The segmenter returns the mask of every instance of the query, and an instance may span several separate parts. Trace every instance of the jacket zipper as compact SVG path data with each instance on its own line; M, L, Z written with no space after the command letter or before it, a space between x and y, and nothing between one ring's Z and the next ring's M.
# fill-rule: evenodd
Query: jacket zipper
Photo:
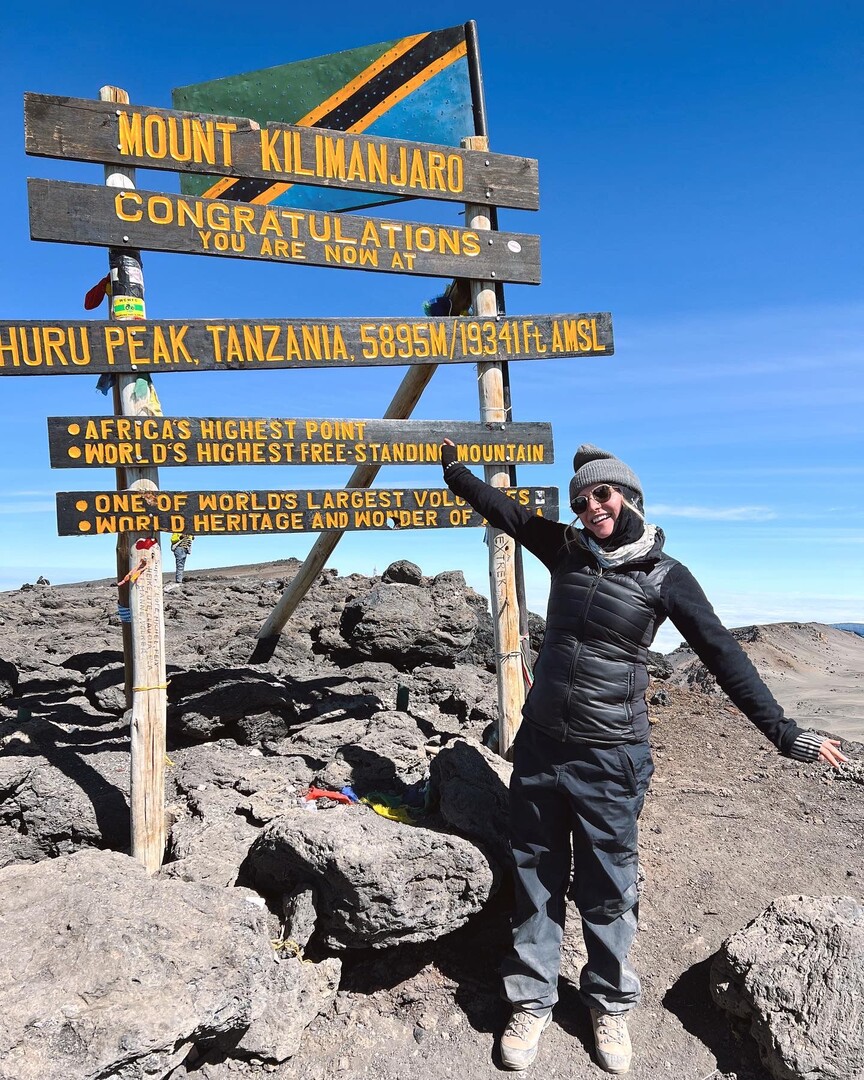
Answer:
M631 667L628 673L628 690L626 702L626 713L628 721L632 724L633 715L632 710L632 705L635 687L635 670Z
M601 567L598 571L591 570L590 572L594 577L584 607L582 624L579 633L579 641L571 660L568 684L567 709L568 713L576 673L578 669L578 663L583 643L583 637L594 595L599 585L603 571ZM568 722L565 715L563 727L562 743L567 741L567 734Z

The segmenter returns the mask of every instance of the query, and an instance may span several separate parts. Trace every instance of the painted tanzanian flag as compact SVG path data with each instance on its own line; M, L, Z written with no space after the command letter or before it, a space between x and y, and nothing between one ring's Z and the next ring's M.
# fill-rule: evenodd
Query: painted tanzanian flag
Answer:
M277 122L455 146L465 137L475 134L465 31L465 26L457 26L173 90L173 106L181 110L252 118L262 124ZM349 191L249 178L213 177L185 174L181 178L182 193L323 211L356 209L400 200L401 196Z

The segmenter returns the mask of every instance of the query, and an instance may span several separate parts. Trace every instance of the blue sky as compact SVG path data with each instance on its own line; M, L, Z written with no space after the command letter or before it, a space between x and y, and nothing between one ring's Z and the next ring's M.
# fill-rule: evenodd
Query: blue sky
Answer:
M573 450L583 440L609 448L642 477L649 517L665 528L669 552L691 566L727 625L778 620L864 621L864 437L864 277L861 254L862 218L863 13L849 2L546 3L534 12L505 0L491 14L446 0L427 11L396 4L331 4L316 22L310 9L238 16L236 6L215 0L205 8L154 3L130 16L96 7L14 4L6 18L0 97L5 244L0 319L82 319L82 296L107 270L104 250L29 241L25 181L28 175L102 184L101 166L25 157L21 97L27 91L96 98L105 83L123 86L137 104L171 107L171 88L477 19L493 150L539 159L541 211L501 211L501 228L540 234L544 282L539 287L507 286L508 312L525 314L610 310L617 349L613 358L511 364L514 419L552 421L557 463L520 471L520 483L567 487ZM0 379L0 588L15 588L43 573L54 583L111 576L115 542L110 538L57 538L54 492L111 486L112 472L49 469L45 416L108 411L92 377ZM417 315L444 283L431 279L144 253L148 315L161 318ZM156 381L165 414L380 417L404 372L395 368L348 371L177 374ZM487 559L480 529L345 536L331 561L342 573L379 571L396 558L411 558L428 574L459 567L478 590L487 589ZM163 488L338 487L349 470L284 469L162 470ZM314 537L199 538L188 569L306 555ZM474 370L462 365L437 371L414 416L442 422L478 417ZM382 471L383 486L439 486L435 467ZM416 220L459 225L457 205L418 201L407 215ZM530 606L545 608L546 572L529 557L526 564ZM140 187L177 191L174 174L139 172ZM657 643L674 647L678 634L663 630Z

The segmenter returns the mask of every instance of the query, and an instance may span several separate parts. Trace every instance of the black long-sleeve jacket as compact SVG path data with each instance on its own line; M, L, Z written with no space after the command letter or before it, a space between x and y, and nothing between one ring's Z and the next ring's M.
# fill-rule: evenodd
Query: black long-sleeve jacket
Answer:
M660 529L653 550L641 560L611 569L601 567L575 530L531 513L497 489L480 480L461 464L452 464L445 473L450 490L464 498L495 527L511 535L551 571L545 640L535 666L534 681L523 708L524 719L559 740L604 745L643 741L648 737L646 653L661 623L668 616L733 702L784 754L802 731L782 710L735 639L722 624L689 569L663 552L663 535Z

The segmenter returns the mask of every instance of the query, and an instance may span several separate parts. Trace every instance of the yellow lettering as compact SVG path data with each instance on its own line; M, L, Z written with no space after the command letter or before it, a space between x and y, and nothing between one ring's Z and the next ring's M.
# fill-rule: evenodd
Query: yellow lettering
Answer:
M471 231L466 231L462 236L462 247L464 255L475 256L480 252L481 248L479 235L475 232Z
M275 352L279 341L279 329L278 325L266 325L262 328L270 333L270 337L268 343L266 357L267 361L281 360L285 357Z
M143 204L142 197L136 191L124 190L116 194L114 203L116 216L121 220L138 222L142 219L143 213L140 208ZM125 204L131 204L137 206L138 210L127 211Z
M167 143L164 120L158 115L150 114L144 118L144 143L147 156L157 159L163 159L167 154Z
M232 154L231 139L232 135L237 129L237 125L232 123L218 122L215 126L217 131L222 135L222 153L223 163L227 166L232 165Z
M380 144L376 145L371 145L368 149L368 178L370 182L386 183L387 159L387 146Z
M600 344L598 340L597 321L593 318L590 320L591 324L591 338L594 350L600 352L606 352L606 346Z
M424 190L428 189L428 183L425 172L422 153L415 150L412 155L410 178L410 183L412 187L418 187Z
M272 232L281 237L283 234L283 230L276 214L273 210L267 210L264 215L261 223L259 227L259 235L264 236L267 232Z
M140 113L129 114L121 111L119 117L119 147L121 154L139 157L143 155L142 124L142 118Z
M262 169L270 171L282 171L282 165L276 153L276 144L279 138L283 134L280 130L272 131L267 128L263 128L260 132L261 164Z
M212 121L203 122L195 117L192 128L192 151L194 161L198 163L215 164L216 159L215 142L215 131Z
M348 180L353 181L360 180L366 182L367 176L362 151L360 144L356 142L352 144L348 165Z
M381 240L377 230L373 219L367 219L364 225L363 231L361 235L360 242L362 246L373 244L377 247L381 247Z
M192 155L191 124L189 118L184 118L180 121L179 130L182 134L182 141L178 136L178 122L176 118L170 118L168 128L168 151L171 159L180 162L191 161Z
M203 228L203 204L199 202L191 204L183 200L178 200L177 207L177 223L178 227L182 227L188 222L192 224L199 229Z
M429 186L430 190L447 190L446 182L444 177L445 155L439 151L430 151L428 164L429 172Z
M346 174L345 142L343 138L326 136L324 144L324 160L325 176L337 179L344 179Z

